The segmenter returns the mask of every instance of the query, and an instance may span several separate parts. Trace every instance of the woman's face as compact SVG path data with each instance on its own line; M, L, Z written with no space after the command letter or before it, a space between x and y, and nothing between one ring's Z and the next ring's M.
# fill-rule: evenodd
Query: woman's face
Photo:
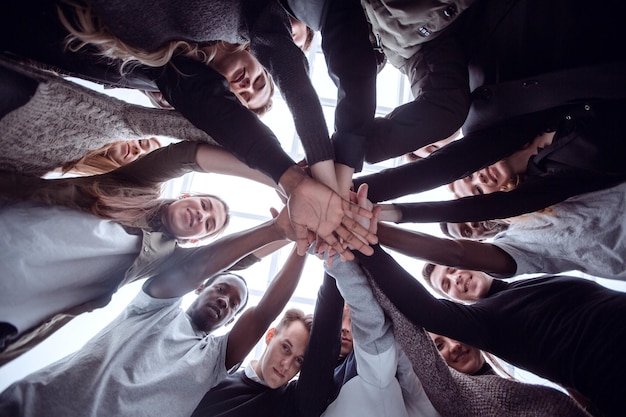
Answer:
M464 197L484 194L488 194L502 190L506 188L510 182L513 175L507 160L503 160L480 170L467 177L457 180L453 184L453 191L459 198Z
M450 338L433 333L429 333L434 342L438 350L448 365L459 372L470 375L476 374L484 365L485 361L479 349L469 346Z
M160 142L155 138L149 138L151 139L146 139L122 141L115 142L106 152L106 156L121 166L125 165L154 150L161 146Z
M191 196L182 198L172 203L163 211L162 218L163 224L170 233L177 238L184 239L199 239L205 237L222 228L226 222L227 216L226 208L222 202L216 198L208 196Z
M240 96L247 104L250 109L257 109L261 108L267 104L271 97L271 87L267 72L255 57L245 50L235 52L221 55L211 65L222 75L223 75L229 83L231 90Z

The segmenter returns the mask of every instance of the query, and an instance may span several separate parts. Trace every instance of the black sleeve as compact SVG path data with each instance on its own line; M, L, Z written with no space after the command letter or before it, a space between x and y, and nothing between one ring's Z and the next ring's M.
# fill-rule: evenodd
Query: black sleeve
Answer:
M354 168L357 172L361 170L366 146L366 134L372 123L376 105L376 76L377 67L376 58L369 37L369 29L363 9L358 0L331 1L326 15L326 19L321 29L322 46L329 74L338 89L337 104L335 114L335 132L333 136L333 143L335 151L335 161Z
M305 357L305 361L301 370L296 391L296 405L302 417L318 417L325 411L331 394L335 391L334 382L334 369L339 357L341 345L341 331L344 301L338 290L334 279L325 273L323 283L319 291L314 316L314 322Z
M373 245L374 251L373 256L366 256L355 251L354 253L363 267L395 306L412 322L430 331L460 340L473 340L485 336L485 330L481 325L480 310L450 301L433 297L426 288L404 269L387 253L378 245Z
M257 169L271 177L278 183L279 179L286 170L295 163L284 151L279 142L269 128L252 112L244 107L230 90L227 82L219 73L201 63L182 58L174 58L171 63L165 66L156 81L165 98L186 118L197 127L205 131L221 145L253 169Z
M309 65L304 54L294 43L291 33L291 24L285 11L276 1L270 1L259 13L255 18L247 18L250 29L251 40L250 45L251 51L263 66L269 71L277 85L293 117L297 133L304 148L308 164L312 165L318 162L329 160L334 160L334 151L330 141L327 126L319 99L309 77Z
M608 187L618 184L623 179L607 177L580 177L564 175L546 175L529 181L508 192L500 192L446 201L419 203L407 203L395 204L402 212L402 223L409 222L425 223L430 222L447 222L456 223L499 219L503 219L537 211L563 201L570 197Z
M464 137L447 145L428 157L399 167L387 169L375 174L359 177L354 182L356 190L361 183L367 183L369 187L369 198L374 202L386 201L395 198L429 190L467 176L497 161L510 155L534 138L541 129L542 123L530 117L525 117L502 126L486 129Z

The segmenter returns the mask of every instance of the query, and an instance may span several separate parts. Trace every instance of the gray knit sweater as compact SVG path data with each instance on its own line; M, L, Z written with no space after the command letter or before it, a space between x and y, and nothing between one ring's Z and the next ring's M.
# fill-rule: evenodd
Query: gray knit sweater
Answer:
M153 109L130 104L60 78L51 78L41 82L35 94L29 102L13 111L0 120L0 170L16 171L24 174L40 176L66 163L80 158L88 152L114 141L145 138L153 135L170 137L176 139L216 143L209 135L194 126L177 112L171 110Z
M412 363L414 369L435 409L444 417L506 417L574 417L591 416L563 393L549 387L522 383L492 375L471 376L460 373L448 367L437 351L435 346L425 330L415 325L399 312L374 282L370 280L375 296L392 320L396 339Z

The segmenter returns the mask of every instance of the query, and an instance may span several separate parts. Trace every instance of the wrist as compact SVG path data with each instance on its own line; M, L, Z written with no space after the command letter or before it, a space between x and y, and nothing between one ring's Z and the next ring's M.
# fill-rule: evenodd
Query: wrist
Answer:
M280 189L289 197L298 186L308 177L302 168L295 165L293 165L280 177L279 182Z

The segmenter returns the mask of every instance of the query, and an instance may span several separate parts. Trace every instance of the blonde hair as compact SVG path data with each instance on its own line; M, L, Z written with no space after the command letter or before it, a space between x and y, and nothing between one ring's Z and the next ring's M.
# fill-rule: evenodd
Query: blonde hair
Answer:
M142 64L152 67L161 67L167 64L175 56L183 56L212 67L212 63L219 50L229 53L233 53L245 50L249 52L249 44L232 44L221 40L209 45L200 45L180 40L168 42L161 47L153 51L148 51L128 45L111 32L93 12L90 6L70 0L62 0L73 9L75 15L73 25L68 19L61 8L57 6L57 13L62 24L70 33L66 40L67 48L75 52L88 45L93 45L99 49L101 55L113 59L118 59L122 61L120 70L123 74L126 69L138 64ZM239 95L235 94L244 106L248 108L256 114L261 116L271 109L274 90L274 82L269 73L264 69L270 85L270 98L266 104L256 109L250 109L245 101Z
M90 189L85 190L93 200L89 210L92 214L102 218L113 220L123 225L131 227L151 230L158 229L161 222L161 215L168 206L178 200L174 199L163 199L159 198L161 187L157 185L145 188L121 187L103 187L95 180ZM226 214L224 224L199 240L215 236L223 232L230 222L229 208L226 202L216 195L208 194L197 194L196 197L211 197L223 204Z
M105 145L98 149L89 152L79 159L64 163L61 167L62 174L72 173L82 176L89 176L107 173L123 166L108 155L108 153L112 147L116 145L120 141L116 141ZM155 138L151 138L147 140L153 140L157 142L159 148L162 146L161 142Z

